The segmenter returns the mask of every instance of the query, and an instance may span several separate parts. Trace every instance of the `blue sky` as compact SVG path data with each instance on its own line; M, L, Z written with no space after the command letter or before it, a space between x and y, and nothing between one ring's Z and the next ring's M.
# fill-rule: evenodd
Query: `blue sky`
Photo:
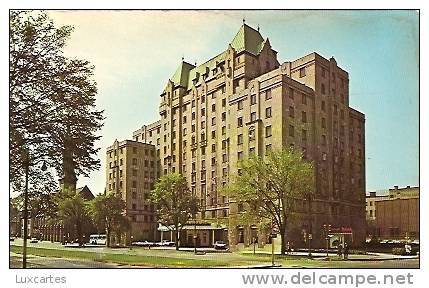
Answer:
M277 50L280 63L298 58L314 51L327 58L334 56L339 66L350 73L350 106L366 114L367 191L385 189L394 186L418 185L419 175L419 30L418 13L414 11L186 11L77 11L69 12L49 11L56 25L71 25L75 28L65 52L70 55L89 60L95 67L95 77L99 91L97 102L98 107L105 110L106 122L101 133L103 137L97 144L101 149L99 155L103 168L92 173L90 178L79 179L78 187L87 184L95 194L103 192L105 179L105 148L116 140L131 139L132 132L145 124L158 120L159 95L179 64L182 56L189 62L202 63L226 49L241 25L244 16L247 24L256 28L259 24L262 37L269 38L273 48Z

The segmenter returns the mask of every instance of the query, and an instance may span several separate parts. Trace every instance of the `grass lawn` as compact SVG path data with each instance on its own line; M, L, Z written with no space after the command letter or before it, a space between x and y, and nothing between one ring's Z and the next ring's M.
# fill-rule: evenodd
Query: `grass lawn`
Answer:
M133 255L113 253L101 253L85 251L54 249L27 247L27 254L38 256L47 257L66 258L83 259L95 261L116 263L120 264L150 267L160 267L183 268L188 267L199 268L243 266L246 265L253 265L256 263L252 259L248 259L228 261L220 259L219 260L207 259L196 259L167 257L161 256ZM22 254L22 247L11 245L11 252Z

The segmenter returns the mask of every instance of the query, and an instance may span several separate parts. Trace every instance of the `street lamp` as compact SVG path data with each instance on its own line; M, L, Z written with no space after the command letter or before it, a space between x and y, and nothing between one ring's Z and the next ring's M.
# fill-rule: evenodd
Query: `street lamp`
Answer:
M324 227L325 232L326 248L326 256L329 257L329 232L331 228L331 225L329 224L325 224L323 225Z
M257 227L256 225L252 225L250 228L252 229L252 235L253 249L253 253L255 256L256 252L256 235L255 235Z
M23 215L24 225L23 238L24 236L23 243L23 268L27 268L27 248L28 226L28 188L29 176L30 158L28 149L26 149L25 152L25 160L24 164L25 168L25 180L24 201L24 208ZM41 166L42 171L46 171L47 167L45 162L43 162L42 168Z

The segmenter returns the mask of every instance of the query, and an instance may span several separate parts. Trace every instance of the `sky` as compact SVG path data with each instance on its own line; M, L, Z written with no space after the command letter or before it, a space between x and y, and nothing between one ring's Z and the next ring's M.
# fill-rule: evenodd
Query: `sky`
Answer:
M74 29L65 51L66 55L90 61L95 67L95 79L98 87L97 108L105 111L105 124L100 133L103 137L96 144L100 149L101 170L90 173L90 178L79 178L78 186L87 185L94 194L103 193L105 185L105 149L116 140L132 139L132 132L144 125L158 120L159 97L168 80L174 73L182 58L191 63L202 63L225 50L241 26L244 17L246 24L255 28L259 25L262 36L269 39L274 50L278 51L278 62L292 61L315 51L328 59L333 55L339 66L350 73L350 106L364 113L366 118L366 191L383 190L395 186L419 186L419 14L414 11L205 11L51 11L49 13L56 25L73 25Z

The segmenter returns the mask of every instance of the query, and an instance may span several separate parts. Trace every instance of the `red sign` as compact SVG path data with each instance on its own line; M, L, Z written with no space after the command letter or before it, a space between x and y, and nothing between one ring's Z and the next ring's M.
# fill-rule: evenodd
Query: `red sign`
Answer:
M330 230L331 233L353 233L353 231L351 227L332 227Z

